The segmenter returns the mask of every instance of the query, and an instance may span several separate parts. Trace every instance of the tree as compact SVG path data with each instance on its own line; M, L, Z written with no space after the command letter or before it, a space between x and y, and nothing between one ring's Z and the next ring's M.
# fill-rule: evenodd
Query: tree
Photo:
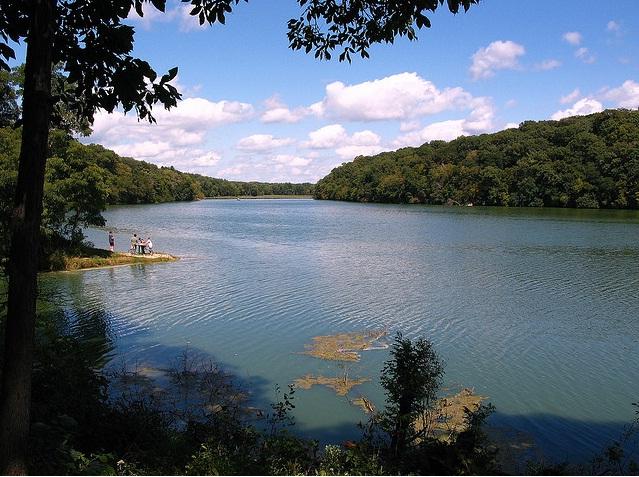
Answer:
M18 95L14 78L13 72L4 70L0 70L0 127L11 126L16 123L19 117Z
M59 93L69 112L90 121L98 108L111 112L119 106L125 111L134 111L140 119L153 121L152 108L156 103L168 108L175 106L180 94L169 82L177 75L176 67L160 78L146 61L131 56L134 29L122 23L133 7L142 16L144 2L163 12L166 0L30 0L3 0L0 7L0 67L8 69L7 61L15 56L9 42L27 41L23 106L23 125L20 161L13 212L11 249L8 268L9 278L5 357L0 405L0 441L2 445L0 468L5 474L26 472L24 457L28 439L31 374L35 309L37 262L32 251L38 249L48 136L52 112L52 94L51 81L53 65L60 64L74 88ZM431 26L424 12L436 10L445 0L363 0L348 2L341 0L296 0L302 9L301 17L288 21L288 36L291 49L313 52L317 58L328 59L337 48L342 48L338 59L350 61L353 53L367 58L370 44L382 42L391 43L398 35L416 39L416 29ZM197 16L201 24L225 23L226 17L241 0L181 0L192 5L191 15ZM447 0L448 9L455 14L462 6L465 10L480 0Z
M86 155L89 150L78 143L74 142L69 145L68 152L64 158L54 156L49 159L47 167L44 199L43 224L48 229L67 240L73 245L79 245L84 238L81 227L106 225L101 213L106 207L106 187L103 180L103 170L90 160Z
M395 457L401 457L407 447L418 438L424 436L414 431L414 423L419 419L424 418L425 414L433 409L444 372L442 363L429 341L421 338L414 342L398 333L390 352L391 358L385 363L380 380L386 392L387 405L382 418L383 427L391 436L391 451ZM424 426L424 432L429 430Z

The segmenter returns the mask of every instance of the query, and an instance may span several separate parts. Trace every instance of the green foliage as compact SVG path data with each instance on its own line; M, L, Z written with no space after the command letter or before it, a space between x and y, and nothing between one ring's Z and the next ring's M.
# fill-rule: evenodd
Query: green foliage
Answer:
M91 131L89 118L82 116L81 97L74 97L75 91L75 84L71 83L63 71L62 64L53 67L51 81L51 90L53 104L50 127L67 132L68 134L89 135ZM22 64L8 71L0 70L0 127L12 127L19 126L22 122L20 105L23 100L25 73L25 65ZM75 106L71 108L66 101L72 101Z
M14 125L18 120L20 116L20 109L18 105L18 99L19 99L15 77L15 73L12 71L0 70L0 127L9 127Z
M386 475L381 457L379 453L376 449L369 447L362 443L346 448L335 445L326 445L319 466L319 475Z
M50 156L46 166L43 210L41 264L56 262L56 253L59 264L55 268L62 269L63 249L77 248L83 240L82 228L89 226L103 226L105 222L102 213L108 205L121 204L156 203L175 201L192 201L206 197L276 195L311 195L314 187L310 184L235 182L194 174L183 173L171 167L158 167L152 164L120 156L100 145L84 145L72 138L67 131L57 129L50 132L49 141ZM9 222L14 196L20 148L20 129L0 128L0 257L7 257L9 240Z
M494 410L493 405L481 406L474 413L466 408L464 430L452 435L446 440L438 438L429 428L443 375L443 365L429 341L421 338L413 342L398 333L392 346L390 359L385 363L380 380L386 392L387 399L386 408L371 419L363 439L351 452L364 452L368 457L367 463L381 462L386 474L448 475L467 474L493 474L497 472L496 450L490 446L483 430L484 422Z
M418 438L426 436L423 431L419 432L415 431L415 423L433 408L444 372L443 365L434 350L431 343L424 339L418 339L415 343L398 333L390 352L391 357L384 365L380 381L386 393L386 408L381 417L381 428L391 436L391 450L396 457L400 456L405 451L406 447L414 444Z
M367 202L446 204L533 207L622 208L639 209L639 111L609 110L601 113L555 121L523 122L518 129L509 129L498 133L459 138L451 142L433 141L416 148L407 148L370 157L358 157L334 170L315 185L315 198Z
M368 0L349 2L334 0L297 0L304 10L298 19L292 19L288 22L290 47L296 50L304 49L307 53L313 51L316 58L330 60L335 49L340 48L339 61L351 61L351 55L357 55L368 59L371 43L393 43L396 37L406 37L410 40L416 40L416 30L431 27L430 19L422 12L427 11L434 12L445 0L405 0L399 4L400 8L394 6L390 7L387 0ZM457 13L461 6L466 12L472 4L477 4L480 0L446 0L447 8L453 13ZM322 30L321 25L327 25Z

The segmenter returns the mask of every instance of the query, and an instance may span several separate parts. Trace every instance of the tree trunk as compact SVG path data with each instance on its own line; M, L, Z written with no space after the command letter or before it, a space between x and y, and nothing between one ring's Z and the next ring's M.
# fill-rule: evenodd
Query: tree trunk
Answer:
M54 35L56 0L32 0L31 22L28 37L23 104L23 124L18 176L12 221L12 234L8 268L9 282L5 340L4 368L2 374L2 392L0 402L0 473L14 475L27 473L26 463L30 422L31 378L33 359L38 260L45 166L46 164L51 103L52 44Z
M394 433L391 438L391 449L393 450L395 458L401 456L404 452L406 444L408 429L411 424L410 419L410 410L413 399L404 395L400 397L398 411L396 418Z

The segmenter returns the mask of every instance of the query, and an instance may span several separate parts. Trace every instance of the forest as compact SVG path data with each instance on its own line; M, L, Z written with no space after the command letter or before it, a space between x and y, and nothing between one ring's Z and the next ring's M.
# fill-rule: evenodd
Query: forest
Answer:
M600 113L563 119L559 121L525 121L518 127L491 134L458 138L450 142L432 141L416 148L404 148L370 157L361 156L336 168L316 184L314 198L365 202L534 207L610 208L635 209L639 207L639 110L607 110Z
M74 139L67 131L57 129L50 132L49 153L46 170L42 229L45 236L60 238L76 243L82 240L82 228L86 226L101 226L105 224L101 213L109 205L151 203L198 200L207 197L236 196L287 195L312 195L313 184L237 182L177 171L172 167L163 167L121 156L99 145L85 145ZM18 161L20 146L20 129L0 128L0 235L3 243L8 243L7 233L18 168Z

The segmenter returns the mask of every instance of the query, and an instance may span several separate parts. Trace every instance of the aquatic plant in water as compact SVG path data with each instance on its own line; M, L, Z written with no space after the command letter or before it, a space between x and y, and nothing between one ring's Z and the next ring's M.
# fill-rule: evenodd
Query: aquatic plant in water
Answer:
M388 334L386 330L371 330L373 331L347 333L325 336L318 336L313 338L313 343L309 345L305 345L306 350L302 353L321 359L336 361L349 361L354 362L360 359L360 352L373 349L385 349L389 345L379 340Z
M369 378L350 378L346 375L335 377L315 376L308 374L295 380L294 384L297 388L304 389L309 389L315 385L324 385L334 390L338 396L345 396L354 387L369 381Z

